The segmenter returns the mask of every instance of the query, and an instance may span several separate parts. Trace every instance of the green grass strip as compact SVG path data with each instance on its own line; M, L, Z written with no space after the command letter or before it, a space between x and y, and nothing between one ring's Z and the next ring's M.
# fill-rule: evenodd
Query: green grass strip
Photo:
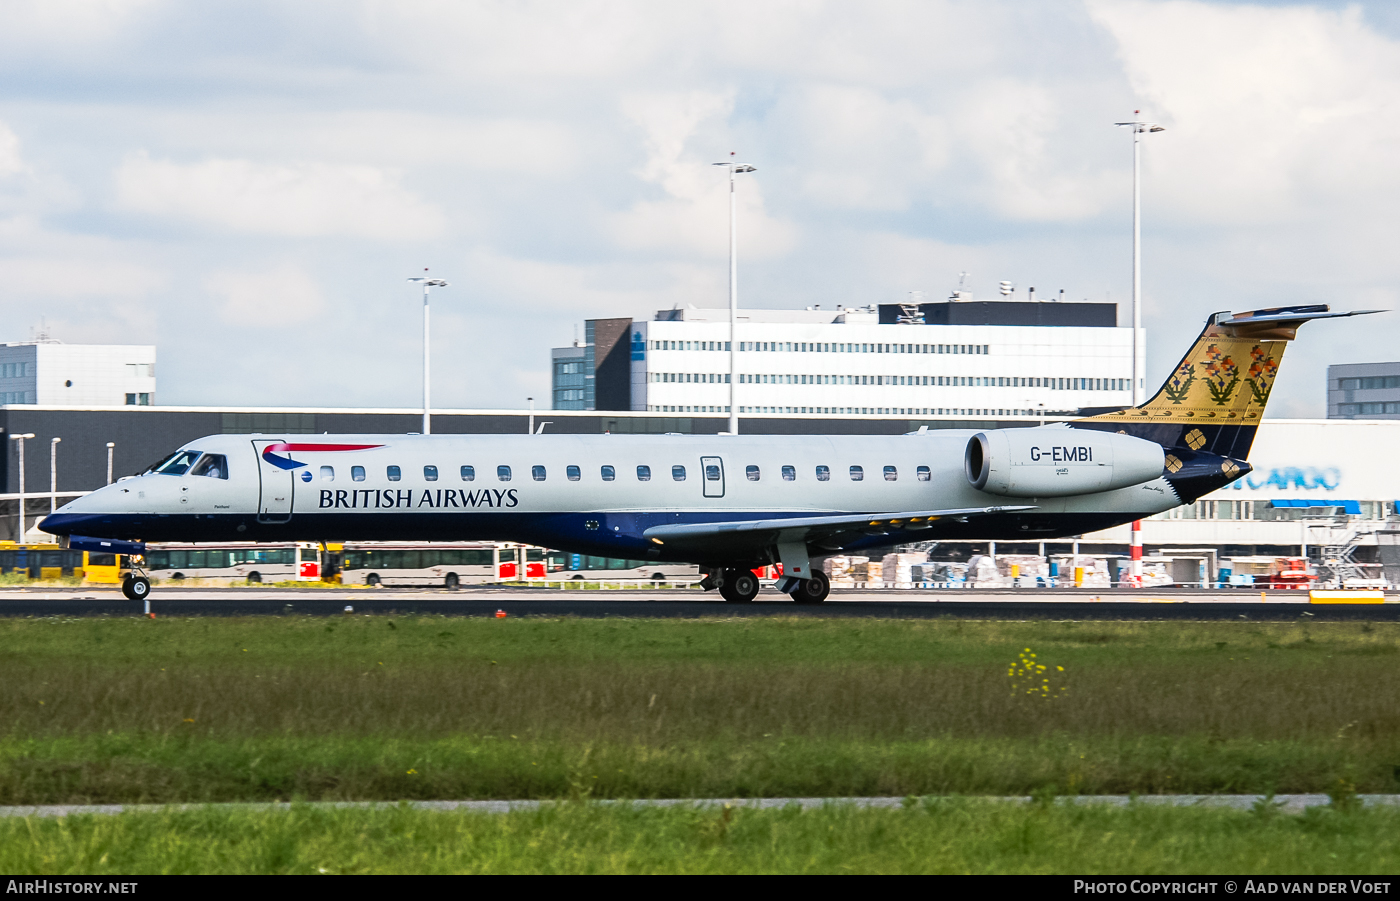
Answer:
M1400 862L1400 811L1385 809L1338 811L1314 808L1299 816L1208 809L1027 806L945 799L894 810L862 810L836 805L822 810L640 809L571 803L536 811L494 814L407 810L332 810L294 807L291 811L191 811L0 821L0 868L14 875L205 873L349 874L362 873L1064 873L1087 874L1391 874Z

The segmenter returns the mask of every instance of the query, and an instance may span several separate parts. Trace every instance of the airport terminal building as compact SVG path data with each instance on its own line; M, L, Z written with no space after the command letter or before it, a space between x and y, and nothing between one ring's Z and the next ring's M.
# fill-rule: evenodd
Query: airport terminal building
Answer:
M1010 417L1073 412L1081 408L1123 406L1131 400L1131 329L1117 327L1117 305L1104 303L978 301L960 293L948 302L795 310L741 310L736 318L738 402L741 415ZM652 320L611 319L587 320L582 345L552 350L553 406L561 410L629 410L635 412L725 414L730 400L729 310L688 308L658 311Z

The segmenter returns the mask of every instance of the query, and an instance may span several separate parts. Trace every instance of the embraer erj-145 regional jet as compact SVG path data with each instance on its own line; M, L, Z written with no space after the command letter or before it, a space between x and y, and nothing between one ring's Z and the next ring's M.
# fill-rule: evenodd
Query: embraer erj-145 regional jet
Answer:
M1304 321L1352 315L1313 305L1214 315L1169 378L1146 404L1050 427L925 431L898 436L468 435L211 436L191 442L148 470L74 500L42 521L44 531L67 537L72 548L141 554L145 541L287 540L511 540L591 555L699 564L705 576L701 584L735 603L752 601L759 587L751 568L781 562L784 576L779 587L800 603L821 603L830 591L820 558L928 539L1043 540L1099 530L1168 510L1235 481L1251 470L1247 457L1286 346ZM128 598L142 599L150 589L146 577L133 574L123 586Z

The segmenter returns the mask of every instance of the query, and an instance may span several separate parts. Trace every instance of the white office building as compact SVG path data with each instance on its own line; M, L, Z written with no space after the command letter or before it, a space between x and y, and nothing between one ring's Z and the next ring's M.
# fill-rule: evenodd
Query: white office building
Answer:
M1131 403L1131 329L1116 327L1116 309L1110 304L1031 303L963 300L948 303L806 310L742 310L736 324L739 413L868 416L1034 416ZM631 410L652 412L727 413L729 400L729 321L727 309L661 310L652 321L630 323Z
M26 404L52 406L148 406L155 404L155 347L146 345L89 345L63 344L48 338L35 341L0 345L0 404Z

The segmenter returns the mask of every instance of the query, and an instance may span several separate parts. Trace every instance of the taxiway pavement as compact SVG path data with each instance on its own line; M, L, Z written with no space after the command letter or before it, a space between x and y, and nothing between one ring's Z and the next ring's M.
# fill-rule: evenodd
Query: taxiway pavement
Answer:
M560 590L502 587L472 587L459 590L395 588L210 588L157 586L150 596L151 612L158 616L343 615L418 615L493 616L500 610L511 616L635 617L784 616L1086 620L1124 620L1375 621L1400 621L1400 597L1390 597L1385 604L1310 604L1306 592L1199 591L1102 592L1067 590L980 591L972 590L929 590L835 591L826 603L814 606L797 605L774 591L765 591L751 604L727 604L716 596L692 589ZM117 589L27 587L0 589L0 616L129 616L143 613L143 603L126 600Z

